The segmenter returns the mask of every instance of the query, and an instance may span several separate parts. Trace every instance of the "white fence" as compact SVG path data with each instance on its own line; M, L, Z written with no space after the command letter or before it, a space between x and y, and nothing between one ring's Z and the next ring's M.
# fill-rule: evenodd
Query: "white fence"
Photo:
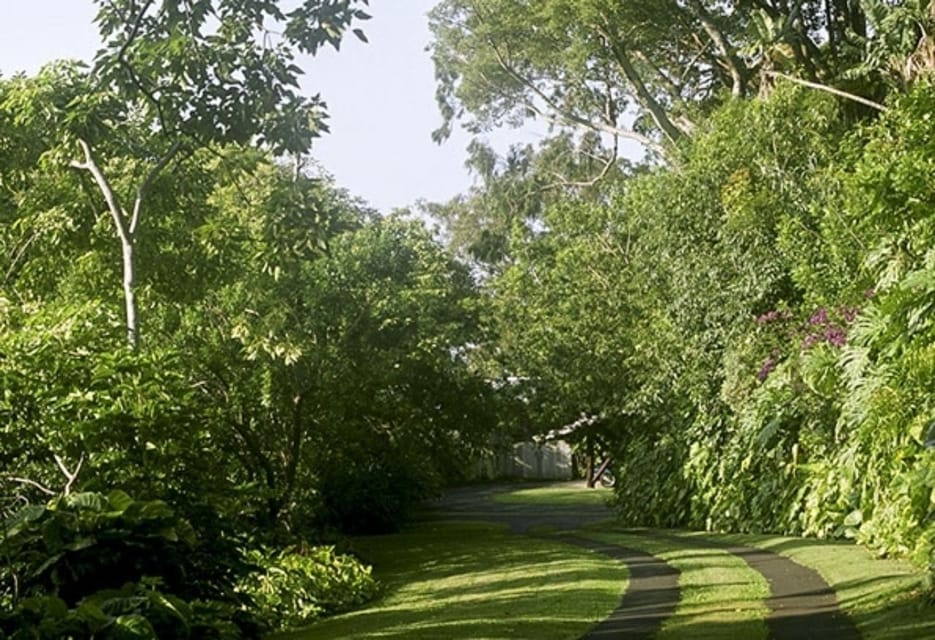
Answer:
M563 441L554 441L542 444L527 442L516 443L509 449L490 455L478 463L476 473L478 479L513 478L535 480L564 480L573 479L572 447Z

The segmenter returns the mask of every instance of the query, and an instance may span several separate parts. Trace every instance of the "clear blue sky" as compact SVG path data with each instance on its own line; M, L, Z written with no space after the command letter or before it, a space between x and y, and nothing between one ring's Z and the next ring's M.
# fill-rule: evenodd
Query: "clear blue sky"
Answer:
M442 146L434 145L429 134L441 122L434 103L433 67L425 48L430 39L425 16L437 0L371 0L372 20L362 24L370 43L364 45L350 35L338 53L327 51L314 58L300 60L306 74L302 87L309 93L320 93L329 105L331 133L317 142L312 153L339 184L384 212L414 203L418 198L441 202L467 189L471 180L463 165L468 137L458 133ZM46 62L61 58L91 59L99 43L92 20L96 10L91 0L4 0L0 17L0 72L5 78L18 71L33 73ZM497 132L491 141L502 150L511 142L536 140L539 136L534 130Z

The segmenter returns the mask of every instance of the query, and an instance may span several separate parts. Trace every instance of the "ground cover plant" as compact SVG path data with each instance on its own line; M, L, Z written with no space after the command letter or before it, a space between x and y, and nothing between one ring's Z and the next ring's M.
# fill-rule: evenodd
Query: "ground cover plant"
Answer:
M391 536L354 539L355 550L372 565L384 591L379 601L366 608L322 621L306 629L273 636L277 640L321 640L339 637L360 640L371 638L429 639L438 638L540 638L548 640L578 639L590 626L610 613L619 601L626 584L626 569L611 559L566 544L512 534L497 524L431 521Z

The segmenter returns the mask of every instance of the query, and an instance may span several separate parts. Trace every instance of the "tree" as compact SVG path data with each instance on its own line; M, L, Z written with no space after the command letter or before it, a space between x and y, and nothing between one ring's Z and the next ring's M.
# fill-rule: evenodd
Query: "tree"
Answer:
M526 0L447 0L434 9L431 24L435 39L432 48L439 83L437 95L445 122L441 134L466 112L475 118L468 125L475 130L505 122L516 123L530 116L540 117L561 128L580 128L610 137L631 139L658 155L667 155L666 148L691 132L697 106L716 100L719 90L726 87L737 97L747 94L753 73L739 53L744 25L740 17L720 3L661 1L646 3L623 3L604 0L530 2Z
M297 93L300 70L294 63L295 52L314 53L326 43L338 47L342 32L355 20L370 17L354 6L369 0L308 0L285 12L278 3L246 0L192 0L184 3L128 0L101 1L97 22L104 44L84 82L88 89L64 105L64 149L78 148L81 158L70 162L72 167L90 173L105 202L121 247L126 324L129 344L135 348L139 339L139 321L137 317L135 252L143 220L143 208L153 184L174 162L176 167L197 149L228 144L260 144L277 153L306 153L313 137L322 130L323 105L317 97L308 100ZM138 161L133 168L121 167L129 150Z
M437 77L437 100L445 122L435 135L442 140L457 120L465 120L468 129L476 133L503 124L516 125L530 118L542 119L560 131L588 131L612 140L632 139L653 156L672 161L674 148L695 132L697 123L721 103L770 91L780 75L807 83L813 88L833 90L836 83L847 82L837 93L852 98L877 94L874 82L856 82L854 70L870 55L879 55L885 44L901 37L916 61L930 55L923 20L912 18L918 13L878 3L863 3L852 0L810 0L802 2L779 0L740 0L728 3L711 0L655 0L651 2L619 2L611 0L445 0L431 13L432 51ZM608 145L607 163L614 161L616 145ZM865 5L874 7L871 29Z

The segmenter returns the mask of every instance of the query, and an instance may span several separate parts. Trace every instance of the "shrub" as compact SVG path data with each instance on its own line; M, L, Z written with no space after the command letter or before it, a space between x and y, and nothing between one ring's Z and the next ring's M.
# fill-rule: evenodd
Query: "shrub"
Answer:
M261 569L241 582L241 589L256 602L260 617L270 626L283 628L303 625L319 617L343 612L369 601L377 593L377 584L371 574L371 569L349 555L337 554L332 546L298 547L279 552L251 551L247 557Z
M200 593L235 593L231 587L205 584L216 576L202 576L198 571L199 546L193 528L162 501L136 501L120 490L106 494L84 492L59 497L44 505L27 505L3 521L0 530L0 603L6 611L0 612L0 638L80 639L167 638L216 638L222 640L260 637L260 625L246 609L246 599L210 600L200 598Z

